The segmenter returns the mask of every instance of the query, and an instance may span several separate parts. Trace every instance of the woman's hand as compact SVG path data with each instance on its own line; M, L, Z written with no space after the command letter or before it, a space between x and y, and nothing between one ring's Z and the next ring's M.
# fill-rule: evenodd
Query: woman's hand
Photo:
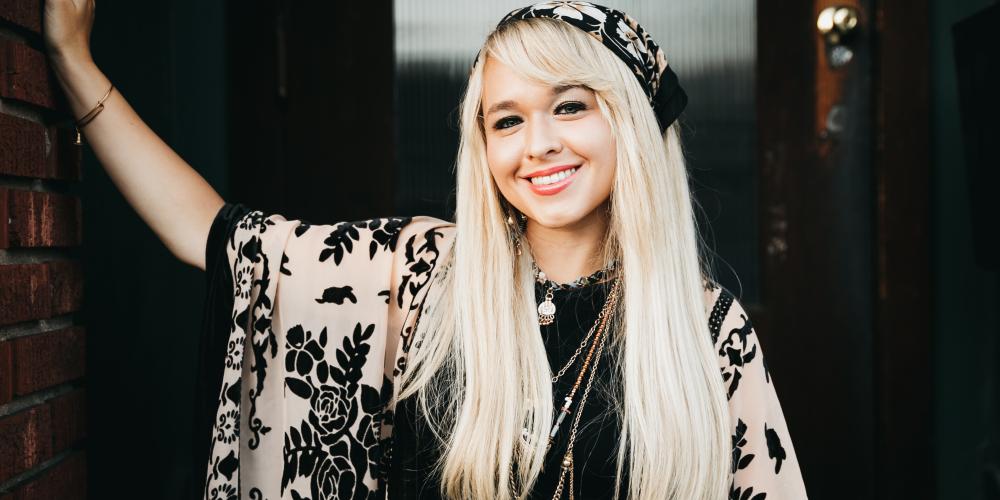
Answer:
M56 63L81 59L86 60L91 59L90 46L90 36L95 14L95 0L45 0L43 24L43 30L44 40L50 56Z

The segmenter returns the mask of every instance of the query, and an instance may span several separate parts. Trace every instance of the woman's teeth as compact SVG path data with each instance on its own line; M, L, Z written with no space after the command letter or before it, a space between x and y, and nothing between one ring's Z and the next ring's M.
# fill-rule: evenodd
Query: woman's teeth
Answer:
M546 185L558 182L570 176L577 171L577 168L572 168L567 170L561 171L551 175L531 178L531 182L535 185Z

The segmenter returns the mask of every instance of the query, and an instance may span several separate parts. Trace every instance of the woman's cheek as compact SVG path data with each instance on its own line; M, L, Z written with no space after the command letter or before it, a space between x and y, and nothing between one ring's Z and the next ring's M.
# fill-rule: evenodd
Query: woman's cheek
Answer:
M511 140L503 140L508 138L497 138L487 144L487 160L490 166L490 169L496 179L504 179L508 182L513 182L519 165L519 156L516 145Z

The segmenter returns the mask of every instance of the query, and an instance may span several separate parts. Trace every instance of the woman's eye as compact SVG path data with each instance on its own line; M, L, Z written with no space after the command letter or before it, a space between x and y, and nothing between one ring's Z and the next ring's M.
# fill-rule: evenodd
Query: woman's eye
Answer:
M519 123L519 118L512 116L506 117L499 120L494 124L494 129L499 130L509 128Z
M557 113L564 114L572 114L586 109L586 105L580 102L567 102L562 104L556 109Z

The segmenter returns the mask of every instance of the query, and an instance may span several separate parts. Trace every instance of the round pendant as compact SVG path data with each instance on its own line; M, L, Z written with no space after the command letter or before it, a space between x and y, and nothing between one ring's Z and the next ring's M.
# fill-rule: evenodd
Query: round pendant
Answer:
M554 315L556 309L554 303L549 300L544 300L538 307L538 311L539 315Z
M538 305L539 325L549 325L553 323L555 318L555 305L549 300L547 299Z

